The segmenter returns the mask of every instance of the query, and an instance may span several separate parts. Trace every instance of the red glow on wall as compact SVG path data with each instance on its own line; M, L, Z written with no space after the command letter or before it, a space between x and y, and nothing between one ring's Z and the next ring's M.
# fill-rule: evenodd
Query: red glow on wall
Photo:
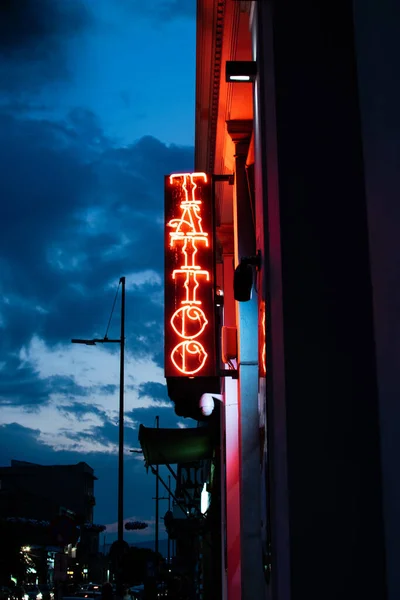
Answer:
M241 544L240 489L240 456L238 386L234 379L226 378L225 383L224 403L225 407L225 432L226 454L226 539L227 561L227 595L229 599L237 600L241 598Z
M215 374L214 329L214 298L212 214L211 195L211 182L205 173L178 173L165 177L165 237L166 244L165 267L165 376L209 376Z

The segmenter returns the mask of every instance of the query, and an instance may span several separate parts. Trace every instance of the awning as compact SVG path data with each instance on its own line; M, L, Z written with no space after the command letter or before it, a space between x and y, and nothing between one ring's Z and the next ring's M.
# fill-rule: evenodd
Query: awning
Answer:
M150 428L140 425L139 432L139 440L144 456L146 466L185 463L197 461L205 459L211 459L213 455L213 449L212 434L209 427L202 427L181 429L163 428Z

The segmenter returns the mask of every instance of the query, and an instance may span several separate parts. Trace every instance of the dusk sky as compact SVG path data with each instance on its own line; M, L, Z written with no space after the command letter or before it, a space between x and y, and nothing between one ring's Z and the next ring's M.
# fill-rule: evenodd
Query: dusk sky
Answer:
M117 512L117 464L119 347L71 345L71 337L103 337L120 275L127 278L125 519L149 521L149 528L141 533L124 533L128 542L150 539L154 536L154 477L146 473L141 456L127 451L138 446L138 424L153 426L157 414L163 427L192 426L196 423L178 418L167 396L163 372L163 174L193 169L195 66L195 0L22 0L0 3L0 329L0 465L8 466L12 458L45 464L88 463L97 475L95 522L108 525L107 542L115 539ZM110 328L109 337L119 337L119 301ZM167 510L166 502L160 504L160 516Z

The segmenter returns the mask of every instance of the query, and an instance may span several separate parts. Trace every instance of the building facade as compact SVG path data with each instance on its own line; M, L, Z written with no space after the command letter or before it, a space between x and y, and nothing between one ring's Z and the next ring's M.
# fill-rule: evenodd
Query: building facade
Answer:
M222 382L225 410L226 462L226 594L228 598L381 598L398 596L394 566L397 554L390 524L398 527L391 507L397 497L393 466L382 428L391 414L398 415L385 392L394 379L377 376L376 343L383 336L377 325L387 326L376 300L390 297L388 285L384 293L377 276L377 265L386 266L375 239L377 210L370 183L382 177L372 160L371 130L378 131L379 103L388 102L390 85L374 91L368 82L367 65L378 70L367 47L365 30L377 19L383 32L385 20L394 43L392 19L400 26L399 15L390 2L379 8L369 3L338 2L328 10L289 1L198 0L197 31L196 148L195 170L217 175L234 174L234 186L216 183L216 234L222 251L217 276L224 293L224 324L237 329L237 380L225 377ZM245 262L253 264L252 297L243 303L234 279L247 270ZM249 78L229 79L229 68L248 69ZM390 211L390 191L383 185L386 209ZM389 266L394 258L385 253ZM371 553L375 565L370 573Z
M171 343L166 359L181 368L166 371L169 395L179 415L209 422L221 407L220 444L214 442L214 455L221 463L221 597L230 600L261 598L277 600L356 598L393 599L399 597L399 480L394 459L400 414L394 398L399 386L395 366L399 317L392 300L399 295L397 234L400 217L393 191L398 188L400 130L397 107L400 93L392 75L399 48L400 15L397 3L342 0L329 7L286 0L197 0L196 130L194 174L173 174L166 187L178 178L182 189L175 197L175 214L166 213L166 253L182 263L166 262L167 303L166 336ZM208 201L213 210L212 247L199 220ZM210 320L206 280L213 282L215 307ZM204 271L206 249L213 247L215 268ZM215 326L214 346L211 352L204 330ZM184 300L177 286L186 276ZM190 329L189 316L198 329Z

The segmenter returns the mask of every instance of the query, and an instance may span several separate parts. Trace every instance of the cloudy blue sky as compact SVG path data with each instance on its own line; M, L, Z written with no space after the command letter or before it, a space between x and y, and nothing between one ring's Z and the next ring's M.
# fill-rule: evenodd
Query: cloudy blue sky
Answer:
M108 542L116 528L118 412L118 347L88 347L69 344L72 337L103 337L120 275L127 276L126 453L125 518L149 521L150 527L143 532L126 534L128 541L150 539L154 530L154 477L146 474L141 457L127 451L137 447L138 423L153 426L157 414L163 426L190 426L177 418L167 397L163 374L163 175L176 170L191 170L193 165L195 56L195 0L1 0L0 5L0 397L0 465L8 465L11 458L46 464L88 462L97 474L95 522L109 525ZM109 335L119 336L118 303Z

